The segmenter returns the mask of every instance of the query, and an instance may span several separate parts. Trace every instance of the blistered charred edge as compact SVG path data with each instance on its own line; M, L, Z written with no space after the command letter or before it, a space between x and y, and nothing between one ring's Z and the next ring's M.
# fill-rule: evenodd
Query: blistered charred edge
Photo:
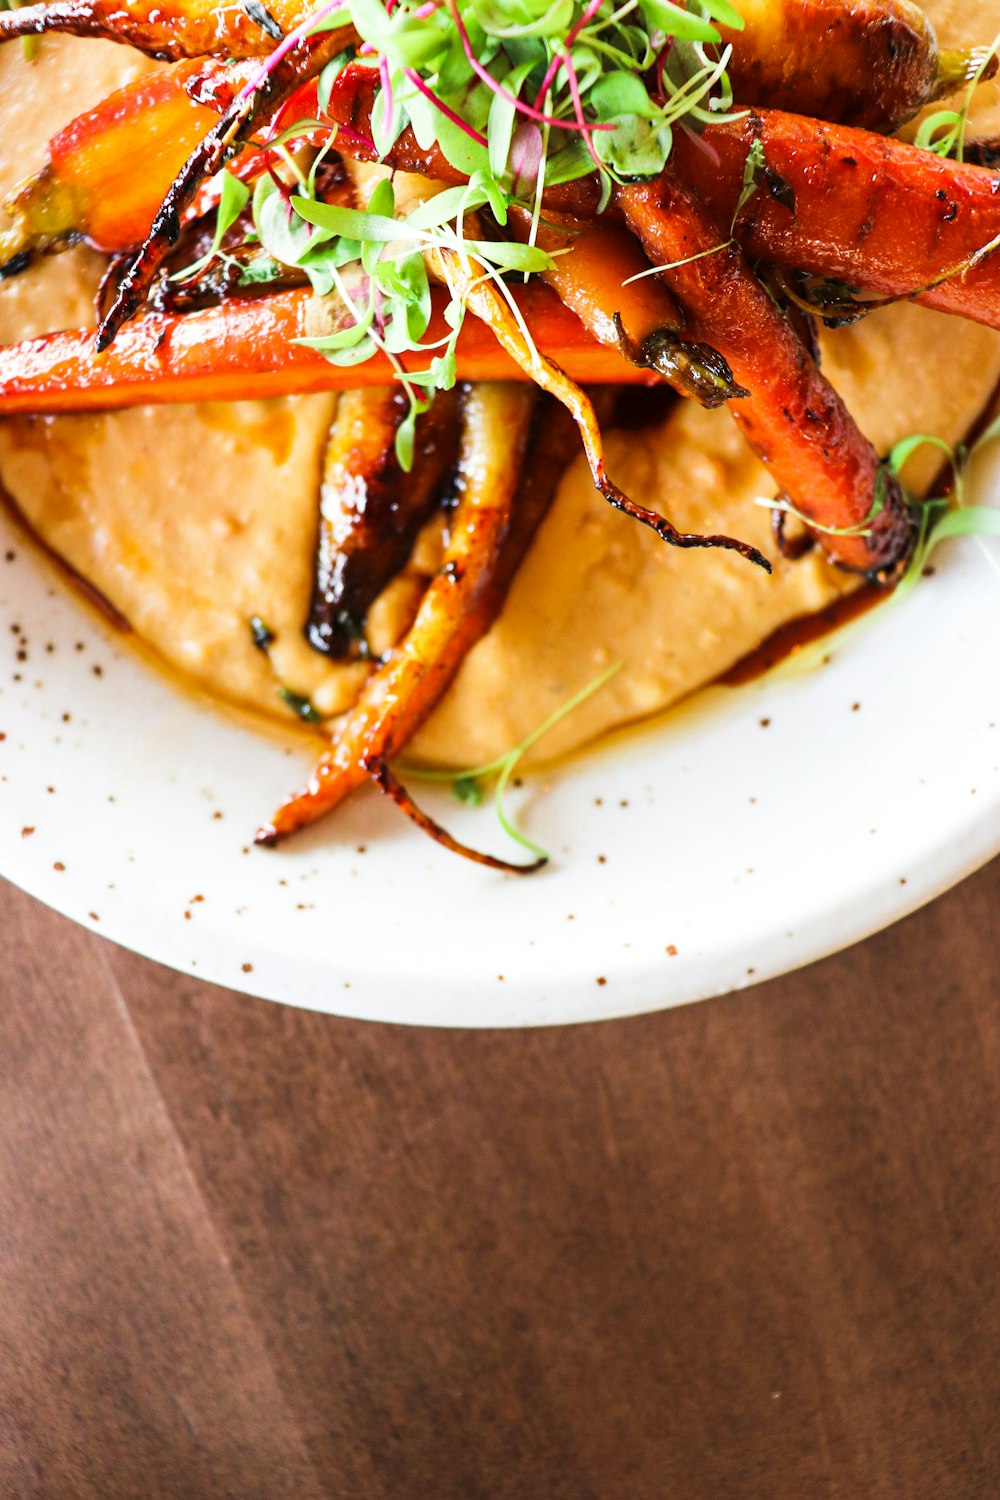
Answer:
M414 465L409 473L402 472L394 452L395 433L406 414L406 397L399 391L391 432L387 432L378 470L358 477L367 488L365 510L357 512L347 537L336 542L332 526L320 512L313 593L305 630L307 642L317 651L337 661L366 659L365 626L369 609L383 589L404 565L420 529L445 498L454 475L460 427L458 394L439 392L428 411L417 418Z
M620 349L624 357L638 368L649 369L659 374L680 394L711 410L719 409L731 399L745 399L751 393L737 383L728 363L719 352L707 344L684 340L674 328L664 327L653 330L638 345L627 332L617 311L613 319Z
M548 856L542 856L527 864L513 863L472 848L460 842L424 810L420 808L384 760L375 759L364 762L364 768L380 791L392 800L416 826L447 850L477 864L503 873L523 876L535 873L548 864ZM258 840L266 844L268 840Z
M34 5L0 13L0 42L50 33L59 33L85 38L102 39L128 46L159 61L176 61L210 55L224 56L227 52L222 41L214 48L206 47L204 27L195 27L193 35L185 39L182 18L173 17L172 32L148 22L144 22L119 11L107 15L103 7L81 1L68 0L61 4Z
M328 40L304 56L293 56L277 67L258 91L242 102L235 101L186 161L156 214L148 236L136 254L121 281L116 299L97 332L96 346L98 353L107 349L122 326L137 314L167 253L180 237L181 218L202 182L240 151L254 130L265 123L288 95L317 74L328 60L337 41Z
M182 214L189 205L202 181L220 169L243 143L242 132L253 124L252 100L244 105L231 111L211 130L181 170L156 213L147 238L131 260L120 280L115 298L97 332L96 345L98 354L108 348L123 325L135 316L146 299L161 263L179 239Z
M884 507L872 523L871 535L867 538L869 557L865 566L848 570L862 573L870 582L886 587L893 587L903 574L911 558L918 534L918 523L901 484L897 478L884 469L885 477Z

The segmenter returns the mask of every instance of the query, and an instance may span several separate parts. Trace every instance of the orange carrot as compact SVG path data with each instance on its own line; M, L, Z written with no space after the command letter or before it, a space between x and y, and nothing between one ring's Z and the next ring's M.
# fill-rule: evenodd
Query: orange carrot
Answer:
M30 252L53 248L74 238L85 237L98 249L117 252L141 241L148 231L155 214L188 156L217 121L218 112L193 102L184 86L199 75L201 64L184 63L174 69L143 77L72 121L51 139L46 166L21 186L8 204L13 224L0 232L0 266Z
M879 457L766 292L749 272L739 251L705 215L689 190L666 172L656 183L618 188L616 201L655 264L665 266L664 278L690 316L690 332L718 349L750 396L729 408L740 429L799 511L822 529L822 543L829 555L845 566L874 576L891 570L908 552L912 531L900 492L881 468Z
M392 383L398 377L389 361L379 354L359 365L339 366L294 340L332 331L332 322L308 289L300 288L266 297L235 299L184 315L150 314L127 326L107 352L95 355L92 331L68 331L0 348L0 415L115 409L134 405L247 399ZM586 383L653 383L657 377L628 363L615 349L595 344L577 318L547 287L531 284L518 290L518 303L541 349L551 354L574 379ZM464 380L523 380L527 377L477 318L468 317L458 343L458 376ZM428 341L448 336L442 312L446 294L436 291ZM405 368L423 369L428 359L417 350L402 357Z
M0 41L53 32L115 40L162 60L211 56L242 58L269 54L283 35L300 24L315 7L306 0L273 0L242 6L221 3L217 0L169 0L165 5L153 0L56 0L52 3L30 5L0 13Z
M467 396L459 471L464 477L443 564L430 583L413 626L386 663L371 675L358 701L338 727L333 743L302 791L288 800L257 835L257 842L270 845L330 812L370 777L410 813L414 811L387 768L447 689L468 651L493 620L529 539L554 489L553 457L564 461L575 442L572 426L558 411L550 412L550 424L535 463L521 468L536 400L533 391L486 383L471 390ZM508 868L504 863L481 857L482 862ZM427 829L438 837L443 831L432 826Z
M750 258L839 280L859 290L892 298L912 296L925 305L1000 328L1000 177L984 168L947 161L924 150L866 132L767 111L708 128L699 141L678 132L673 163L676 171L698 186L699 195L721 223L729 225L741 194L745 164L755 141L761 142L768 175L743 209L735 229ZM996 247L979 261L974 259L990 246Z
M720 25L723 40L734 48L728 71L737 104L787 109L890 134L931 101L971 80L985 60L986 48L942 52L933 27L923 11L907 0L741 0L737 8L744 23L742 30Z

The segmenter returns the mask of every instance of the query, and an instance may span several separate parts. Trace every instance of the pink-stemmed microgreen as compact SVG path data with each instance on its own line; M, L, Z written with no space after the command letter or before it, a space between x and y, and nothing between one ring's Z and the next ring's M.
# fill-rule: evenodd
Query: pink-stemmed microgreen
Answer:
M726 71L728 57L715 23L739 29L742 19L727 0L516 0L322 0L252 74L237 97L246 101L264 86L274 67L296 47L315 45L318 34L343 28L350 45L322 71L318 88L319 119L297 122L264 142L265 166L252 198L254 233L272 263L304 271L318 295L339 300L354 323L313 344L337 363L356 363L380 351L392 358L417 411L430 392L455 382L456 344L466 309L454 293L446 314L450 332L442 345L425 344L431 302L425 261L441 250L462 257L503 296L516 321L520 316L504 277L535 275L552 264L534 243L545 188L593 174L600 180L602 208L616 182L652 177L665 167L678 123L697 132L705 122L725 117L732 104ZM436 149L469 186L440 193L412 213L401 212L388 183L380 184L364 210L324 203L317 193L318 174L300 166L293 144L326 150L336 133L328 124L325 146L317 134L339 74L351 60L372 73L371 147L383 158L408 127L421 150ZM513 202L532 211L532 229L526 244L466 236L465 215L483 208L501 230ZM429 355L426 369L403 376L400 355L424 348ZM346 125L340 139L369 144ZM529 353L533 346L527 327L521 330ZM237 201L229 188L227 210Z

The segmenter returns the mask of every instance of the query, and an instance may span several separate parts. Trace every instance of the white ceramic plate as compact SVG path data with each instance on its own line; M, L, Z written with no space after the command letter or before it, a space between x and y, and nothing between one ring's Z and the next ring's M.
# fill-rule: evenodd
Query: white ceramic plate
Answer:
M1000 673L997 662L1000 578L976 541L957 542L907 603L878 614L823 667L805 676L777 675L737 690L716 689L653 728L634 733L513 795L528 829L556 855L554 867L527 882L471 867L427 842L373 792L280 853L249 848L251 829L306 769L308 752L270 743L181 693L140 662L89 614L5 520L0 552L0 800L3 874L59 911L162 963L249 993L343 1015L397 1022L472 1027L581 1022L670 1006L749 985L830 953L890 923L946 889L1000 850ZM442 793L439 805L458 836L483 845L496 833L490 813L460 808ZM982 467L977 498L1000 497L1000 461Z

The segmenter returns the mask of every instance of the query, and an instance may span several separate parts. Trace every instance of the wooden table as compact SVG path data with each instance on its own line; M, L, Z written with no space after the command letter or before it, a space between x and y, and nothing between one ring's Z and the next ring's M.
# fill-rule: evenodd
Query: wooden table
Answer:
M362 1500L812 1500L995 1500L1000 1491L1000 1186L999 862L928 910L854 951L739 997L606 1026L528 1033L430 1033L338 1021L241 998L165 971L77 929L8 887L1 894L3 1012L0 1036L0 1495L9 1499Z

